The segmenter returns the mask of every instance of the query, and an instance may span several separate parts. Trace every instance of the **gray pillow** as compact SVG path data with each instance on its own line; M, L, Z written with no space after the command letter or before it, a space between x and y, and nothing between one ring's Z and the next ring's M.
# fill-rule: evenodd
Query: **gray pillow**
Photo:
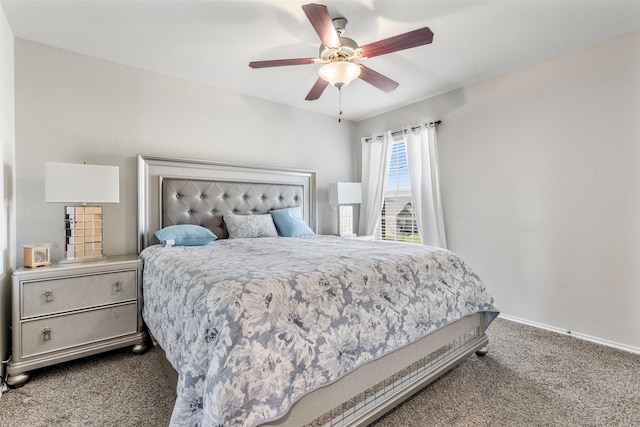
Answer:
M225 223L229 234L229 238L247 238L270 237L277 237L278 235L273 219L270 214L250 215L238 215L232 213L228 214L224 214L223 217Z

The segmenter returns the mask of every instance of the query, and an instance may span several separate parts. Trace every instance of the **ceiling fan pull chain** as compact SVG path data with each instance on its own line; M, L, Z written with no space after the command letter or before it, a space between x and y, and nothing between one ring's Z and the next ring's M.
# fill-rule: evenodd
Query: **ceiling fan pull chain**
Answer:
M341 122L342 110L342 92L341 90L342 86L340 86L338 87L339 93L339 115L338 120L339 124Z

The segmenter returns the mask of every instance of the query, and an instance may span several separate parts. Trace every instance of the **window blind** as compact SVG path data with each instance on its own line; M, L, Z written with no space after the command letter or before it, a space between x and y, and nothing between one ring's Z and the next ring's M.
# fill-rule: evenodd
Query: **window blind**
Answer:
M400 140L394 142L391 148L391 154L388 177L385 183L384 201L379 225L376 230L376 239L400 241L410 243L421 243L418 231L413 207L405 141Z

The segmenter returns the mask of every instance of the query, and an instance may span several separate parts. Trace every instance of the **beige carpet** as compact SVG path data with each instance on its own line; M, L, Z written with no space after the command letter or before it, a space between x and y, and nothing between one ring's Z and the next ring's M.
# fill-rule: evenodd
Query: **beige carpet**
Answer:
M640 356L612 349L566 336L545 331L498 319L489 329L490 353L483 358L472 356L456 368L373 425L377 427L417 426L640 426ZM31 380L24 386L4 394L0 400L0 426L147 426L158 427L167 426L175 396L169 389L155 349L137 357L128 350L121 350L32 372Z

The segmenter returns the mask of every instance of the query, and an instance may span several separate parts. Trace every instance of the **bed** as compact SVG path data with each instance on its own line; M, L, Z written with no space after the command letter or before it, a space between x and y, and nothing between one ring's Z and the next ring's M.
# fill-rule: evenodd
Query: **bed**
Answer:
M174 426L335 425L367 425L475 352L484 356L488 340L484 330L499 313L481 281L455 253L435 248L302 233L293 237L280 237L284 224L271 220L290 210L310 231L316 228L316 177L314 171L257 167L214 162L138 156L139 210L138 222L139 252L144 262L143 283L143 316L147 329L164 356L169 375L175 379L177 398L171 421ZM215 234L215 240L203 245L182 246L169 239L162 246L154 232L177 225L200 225ZM236 221L248 221L252 227L237 227ZM265 226L270 221L275 222L276 234Z

